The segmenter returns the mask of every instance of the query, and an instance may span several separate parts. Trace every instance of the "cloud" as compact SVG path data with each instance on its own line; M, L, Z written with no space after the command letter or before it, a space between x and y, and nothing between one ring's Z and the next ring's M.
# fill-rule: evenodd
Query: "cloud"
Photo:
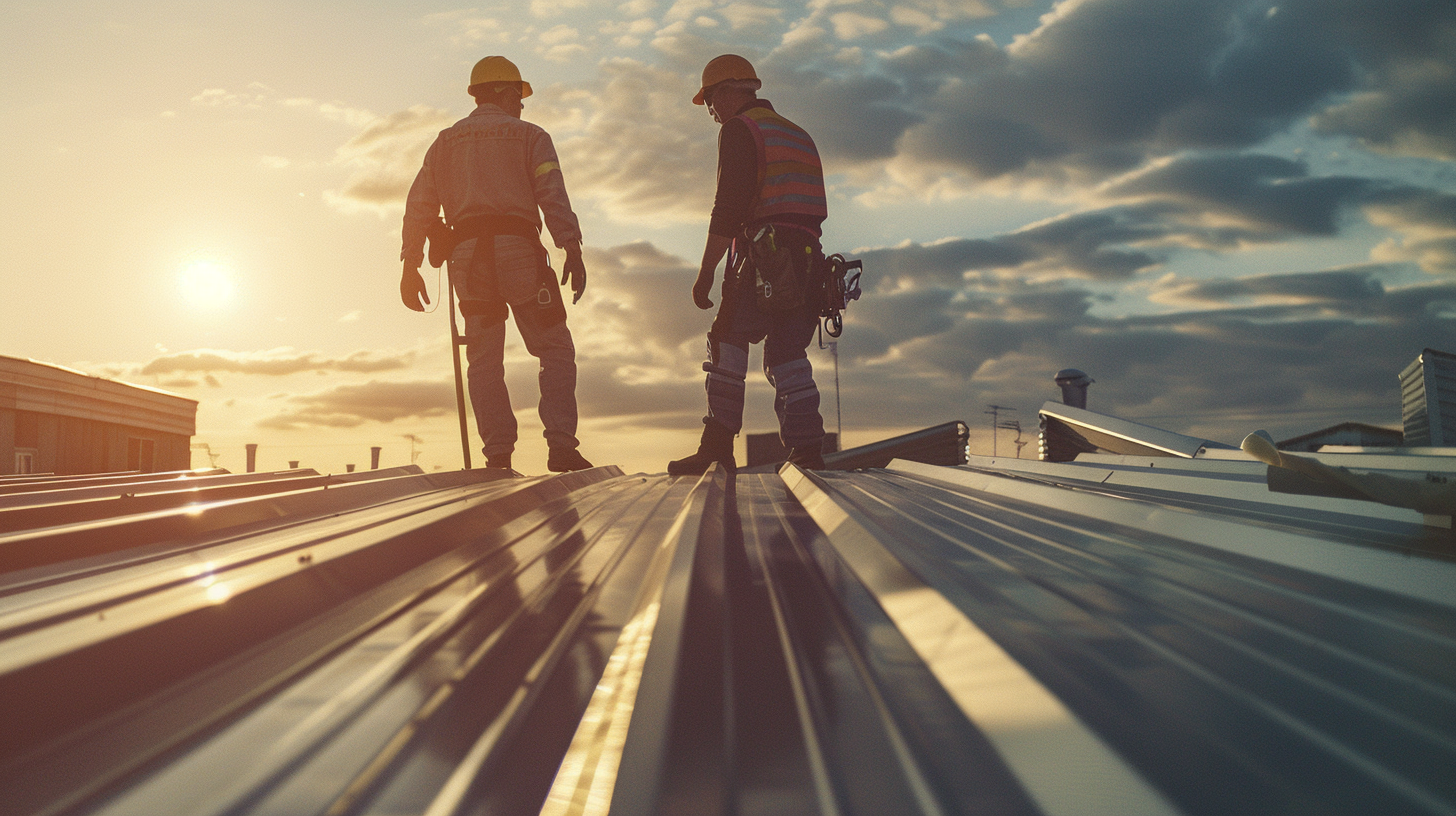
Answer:
M1387 153L1447 160L1456 159L1456 7L1440 0L1396 0L1392 2L1341 2L1311 3L1310 12L1320 16L1325 29L1347 43L1364 70L1356 92L1320 113L1314 122L1321 131L1355 136L1368 148Z
M905 107L905 87L890 78L872 73L846 72L837 63L830 68L804 67L792 53L778 52L762 63L758 71L764 82L763 96L773 101L777 110L807 130L826 161L828 172L844 171L846 165L886 159L896 154L896 139L923 116Z
M675 0L663 17L664 22L676 22L690 20L713 8L715 4L712 0Z
M718 9L718 13L728 22L734 31L745 29L760 29L782 24L784 11L780 8L744 2L732 2Z
M627 351L624 357L642 362L647 355L655 355L658 361L671 365L679 361L678 348L687 341L702 337L706 328L703 315L690 302L690 289L698 269L681 258L664 252L644 240L605 249L588 248L583 255L590 275L607 295L594 299L592 315L604 325L593 329L594 333L610 332L606 345Z
M851 306L840 347L847 422L916 427L960 417L977 424L978 405L993 403L1021 408L1025 428L1042 399L1057 399L1051 376L1062 367L1082 368L1096 379L1089 406L1095 410L1232 443L1259 426L1285 437L1348 419L1398 424L1401 404L1395 375L1425 347L1456 348L1456 284L1394 287L1381 282L1394 269L1372 266L1297 274L1250 276L1229 281L1163 280L1156 289L1163 302L1212 308L1115 318L1097 316L1092 293L1054 283L996 292L971 288L953 296L942 290L871 295ZM962 406L959 417L945 415L945 406Z
M1263 305L1307 306L1325 305L1337 307L1346 312L1381 301L1387 292L1379 276L1395 270L1383 265L1368 265L1359 268L1305 273L1271 274L1228 279L1190 280L1169 275L1156 283L1149 295L1150 300L1160 303L1185 306L1248 303Z
M1195 4L1171 4L1155 0L1084 0L1057 4L1036 29L1002 48L985 38L967 40L947 37L900 48L852 73L831 65L831 48L821 33L832 21L810 16L771 58L810 81L796 85L807 100L825 84L872 89L874 81L890 82L898 94L855 94L824 107L875 133L876 152L844 151L855 160L896 156L903 165L962 172L982 181L1010 176L1093 182L1190 149L1244 149L1313 118L1323 132L1353 135L1377 150L1450 159L1456 133L1456 7L1425 0L1386 3L1375 0L1297 0L1271 7L1239 0L1211 0ZM814 79L816 69L834 78L829 82Z
M346 211L361 209L388 212L400 210L427 151L439 131L453 123L456 117L448 111L419 105L384 117L376 118L336 151L335 161L352 171L340 191L326 191L325 198L333 205Z
M884 281L884 286L929 281L944 283L966 278L969 273L979 270L1003 270L1031 278L1078 277L1105 280L1123 280L1159 265L1167 253L1141 249L1139 245L1161 243L1170 235L1161 208L1132 206L1107 208L1060 216L988 239L957 239L926 245L911 243L892 248L872 249L859 254L872 274L868 279Z
M287 402L298 406L259 421L257 427L275 430L290 430L308 427L351 428L370 422L386 423L406 419L425 419L454 413L456 409L454 383L449 381L424 381L402 382L371 381L363 384L349 384L312 394L290 397Z
M836 37L842 40L852 40L880 33L889 28L890 24L885 19L848 11L832 14L830 20Z
M513 42L514 38L506 25L499 18L479 16L475 9L435 13L424 16L424 24L450 30L449 41L453 47L474 47L486 45L503 45Z
M1434 191L1350 176L1311 177L1303 163L1269 155L1214 153L1189 155L1155 162L1100 186L1091 196L1100 205L1070 212L998 236L868 250L865 262L888 280L949 282L978 270L1014 271L1030 277L1079 277L1101 280L1128 279L1156 268L1180 252L1189 250L1225 252L1303 237L1336 236L1363 213L1368 222L1400 234L1378 248L1376 260L1384 262L1414 261L1432 273L1456 273L1456 197Z
M376 118L374 114L366 110L351 107L338 102L319 102L311 98L293 97L281 98L275 89L262 83L252 82L242 92L232 92L222 88L205 89L190 99L195 106L206 108L261 110L265 108L282 108L306 111L316 113L326 120L340 122L357 127L362 127Z
M1185 205L1189 215L1207 223L1211 214L1222 215L1225 223L1245 239L1256 236L1333 235L1338 231L1338 216L1372 193L1378 185L1366 179L1350 177L1308 177L1305 164L1273 156L1216 154L1191 156L1152 163L1099 189L1100 196L1109 199L1152 199Z
M374 352L360 351L341 358L328 358L316 352L298 353L288 347L260 352L238 352L204 349L162 355L143 365L138 372L144 375L163 375L194 372L251 374L269 376L283 376L306 372L323 372L328 371L366 373L406 368L413 362L414 354L410 352L380 356Z
M556 116L581 123L578 131L553 133L568 189L574 200L583 199L594 203L615 219L631 222L706 222L715 189L716 129L700 107L689 104L697 86L686 73L661 69L634 60L620 59L606 61L601 67L602 77L584 94L555 89L547 92L542 104L556 107Z
M260 108L272 101L274 93L273 89L261 83L255 82L249 84L246 90L241 92L231 92L223 88L210 88L202 90L190 99L193 104L200 107L229 108Z
M591 0L530 0L529 6L532 16L538 18L549 18L556 17L571 11L589 7Z
M1456 195L1412 188L1397 188L1372 195L1366 202L1365 211L1371 222L1399 233L1400 237L1389 240L1375 249L1373 255L1379 260L1416 262L1424 271L1435 274L1456 274Z

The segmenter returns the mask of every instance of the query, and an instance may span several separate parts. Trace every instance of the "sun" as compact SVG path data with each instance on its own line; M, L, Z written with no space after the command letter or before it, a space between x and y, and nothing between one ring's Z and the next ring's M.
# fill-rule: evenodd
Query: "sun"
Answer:
M213 260L195 259L186 263L180 271L179 280L182 296L194 307L208 309L220 308L230 302L234 289L231 272L224 264Z

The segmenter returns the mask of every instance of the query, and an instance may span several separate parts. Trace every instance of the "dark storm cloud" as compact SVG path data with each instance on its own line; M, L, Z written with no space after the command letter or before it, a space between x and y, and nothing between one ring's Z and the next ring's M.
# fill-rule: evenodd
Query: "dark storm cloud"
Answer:
M1322 113L1315 122L1323 131L1353 135L1371 148L1396 153L1442 159L1456 159L1456 73L1453 69L1453 57L1456 53L1456 5L1444 0L1401 0L1385 3L1332 0L1311 5L1351 44L1357 58L1368 71L1356 94Z
M1402 242L1390 244L1377 250L1380 254L1413 261L1426 271L1435 274L1456 274L1456 195L1411 188L1401 188L1381 192L1368 198L1365 209L1372 222L1403 234Z
M1308 177L1305 164L1274 156L1217 154L1185 157L1145 169L1100 190L1106 198L1152 197L1187 204L1196 212L1214 211L1236 216L1250 232L1283 235L1331 235L1337 233L1340 214L1372 192L1377 186L1369 180L1349 177Z
M959 41L948 40L900 49L884 59L885 73L845 72L839 64L823 70L812 67L819 52L806 45L779 50L761 63L765 98L773 99L780 110L806 128L828 159L855 162L887 158L894 155L897 140L909 128L925 120L926 113L916 108L916 100L927 100L943 84L962 76L977 75L1006 65L1004 52L984 40Z
M925 245L912 243L892 248L867 250L859 255L870 272L866 281L892 287L897 282L959 283L969 271L980 270L1017 270L1070 277L1110 280L1126 279L1161 262L1160 255L1127 245L1163 239L1172 231L1159 207L1116 207L1058 217L989 239L961 239Z
M929 288L877 294L851 306L857 321L878 327L890 342L900 342L918 337L944 334L957 324L957 316L953 312L951 304L955 291L942 288Z
M1035 257L1024 248L1005 240L957 239L926 245L912 243L893 248L873 249L857 254L871 274L864 280L867 285L876 280L886 282L905 280L960 284L964 272L975 269L1015 268Z
M956 166L984 179L1023 172L1054 175L1066 169L1096 178L1130 169L1149 159L1189 149L1248 148L1313 116L1325 132L1352 134L1374 147L1400 153L1450 158L1456 149L1456 4L1431 0L1301 0L1276 4L1238 0L1170 3L1160 0L1092 0L1058 4L1038 29L1001 49L984 40L919 44L891 53L862 76L797 83L790 96L835 88L850 90L821 112L847 124L818 138L853 158L877 157L891 143L909 160ZM881 74L903 92L897 99L872 78ZM839 141L849 135L861 141L857 146ZM784 53L802 60L800 49Z
M1390 270L1386 267L1370 267L1365 269L1336 270L1310 273L1276 274L1230 279L1159 281L1149 296L1156 302L1218 304L1250 300L1310 304L1343 305L1347 308L1379 303L1387 292L1378 275Z
M1112 205L1071 213L986 239L965 239L873 249L862 253L871 280L882 288L917 282L933 285L957 284L977 270L1004 270L1045 277L1077 277L1105 281L1126 280L1157 267L1180 249L1223 251L1306 236L1333 236L1361 208L1380 225L1408 236L1395 255L1417 261L1429 271L1456 271L1456 196L1353 177L1310 177L1305 164L1280 157L1220 153L1184 156L1150 165L1099 188L1096 197Z
M922 116L904 106L905 92L901 84L881 76L860 74L843 75L811 71L776 70L770 65L765 71L764 98L770 99L776 108L808 131L827 160L857 162L888 158L894 154L896 140L909 127L922 120Z
M846 420L915 426L945 421L948 404L976 428L981 404L1016 406L1027 429L1034 427L1034 412L1043 400L1058 399L1051 377L1058 369L1076 366L1094 377L1090 406L1095 410L1233 444L1253 429L1265 426L1282 438L1350 419L1398 425L1401 401L1395 375L1424 348L1456 349L1456 285L1442 284L1395 288L1379 284L1384 268L1323 271L1299 275L1255 276L1188 292L1209 300L1251 300L1257 305L1109 319L1085 313L1090 298L1072 291L1042 293L1060 306L1014 318L1010 310L977 312L946 331L899 342L877 356L860 358L857 349L883 342L877 331L851 324L841 342L841 360L849 361L843 379L855 396L846 400Z

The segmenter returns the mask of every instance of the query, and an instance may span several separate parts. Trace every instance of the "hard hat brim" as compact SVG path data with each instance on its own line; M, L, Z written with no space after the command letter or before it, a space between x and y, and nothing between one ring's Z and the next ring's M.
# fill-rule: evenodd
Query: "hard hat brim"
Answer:
M475 97L478 89L496 82L508 82L512 80L496 80L494 81L484 82L469 86L466 92ZM532 95L533 92L529 82L523 80L519 82L521 90L521 98L524 99Z
M757 77L746 77L741 79L735 78L726 79L701 88L693 98L692 102L696 105L702 105L706 104L705 95L713 88L726 82L739 81L750 82L755 83L755 91L763 86L761 82Z

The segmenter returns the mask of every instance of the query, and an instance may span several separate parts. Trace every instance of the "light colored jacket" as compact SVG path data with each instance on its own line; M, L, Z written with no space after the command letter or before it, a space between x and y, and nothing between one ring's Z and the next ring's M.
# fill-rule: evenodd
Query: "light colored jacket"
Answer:
M408 195L403 223L401 260L416 266L423 263L426 230L443 209L447 223L454 225L472 216L505 215L520 217L540 227L542 215L558 248L582 240L578 220L571 207L552 140L543 128L509 115L495 104L479 104L470 115L441 132L429 149Z

